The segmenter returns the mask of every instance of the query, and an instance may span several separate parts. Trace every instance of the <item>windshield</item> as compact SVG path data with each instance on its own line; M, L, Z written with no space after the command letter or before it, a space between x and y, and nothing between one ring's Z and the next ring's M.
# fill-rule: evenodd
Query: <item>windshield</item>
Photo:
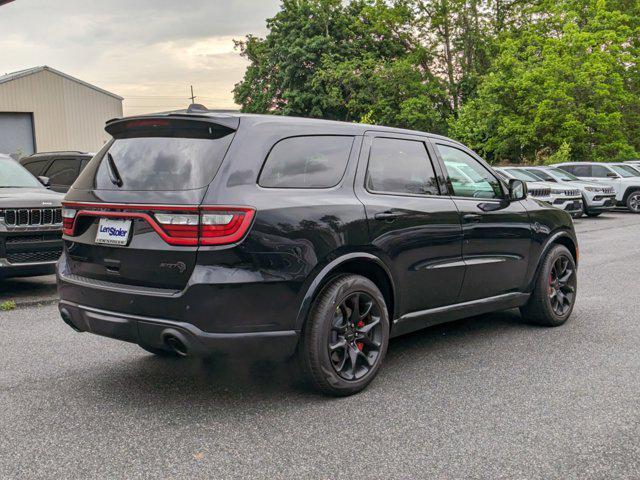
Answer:
M625 170L633 176L640 176L640 171L639 171L635 168L631 166L626 165L622 165L618 167Z
M30 173L27 170L14 160L10 158L0 158L0 188L37 188L39 187L44 188L40 182Z
M114 137L94 158L81 174L73 188L81 190L88 189L132 191L170 191L196 189L204 187L210 183L216 174L233 137L234 130L214 123L186 120L146 119L121 122L111 125L107 129Z
M622 166L614 165L612 165L609 167L621 176L625 178L630 178L636 176L636 175L628 171Z
M562 180L579 180L579 178L572 174L564 170L557 168L553 168L555 169L552 169L554 175Z
M531 174L544 181L556 182L556 179L547 173L543 171L539 170L533 170L527 169L526 172Z
M532 181L536 182L541 180L530 173L529 173L521 169L516 168L513 168L509 169L505 169L507 172L515 178L524 181Z

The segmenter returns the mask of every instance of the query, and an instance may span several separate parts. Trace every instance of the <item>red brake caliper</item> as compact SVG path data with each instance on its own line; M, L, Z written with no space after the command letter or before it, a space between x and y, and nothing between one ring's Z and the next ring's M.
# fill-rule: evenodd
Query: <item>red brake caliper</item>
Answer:
M365 324L363 320L360 320L356 325L357 328L361 328L366 325ZM363 349L364 343L362 342L356 342L356 344L359 350L362 351Z

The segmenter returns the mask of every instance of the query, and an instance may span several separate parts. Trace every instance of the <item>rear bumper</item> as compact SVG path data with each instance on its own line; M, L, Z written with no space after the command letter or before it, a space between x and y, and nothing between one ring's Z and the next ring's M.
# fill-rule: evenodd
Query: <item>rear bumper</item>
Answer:
M188 355L203 356L214 354L226 354L275 359L286 359L294 354L297 346L299 333L293 330L262 332L236 333L207 333L191 324L158 318L153 318L97 309L62 300L59 304L59 309L64 322L77 331L91 333L159 349L167 348L167 338L171 337L178 338L185 347Z

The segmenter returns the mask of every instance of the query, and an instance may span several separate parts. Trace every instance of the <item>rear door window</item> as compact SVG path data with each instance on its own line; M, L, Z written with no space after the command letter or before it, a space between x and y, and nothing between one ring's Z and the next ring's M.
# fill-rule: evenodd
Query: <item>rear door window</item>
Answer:
M145 119L117 123L107 127L107 131L115 138L101 150L80 176L75 188L92 188L110 190L141 191L176 191L202 188L212 181L218 170L233 138L234 130L214 123L189 120ZM90 166L95 162L99 162L97 169ZM122 182L118 182L118 175Z
M47 170L45 175L49 178L52 186L68 186L72 184L78 176L79 170L79 160L75 159L61 159L59 158L54 160Z
M591 175L589 176L596 178L606 178L607 176L610 172L606 167L598 165L591 165L590 167L591 171ZM580 176L579 174L576 175ZM589 168L589 166L586 167Z
M439 195L439 190L435 173L424 143L420 141L377 137L373 142L369 159L366 184L369 191L376 193L423 195Z
M273 147L266 160L258 181L260 186L270 188L329 188L337 185L344 175L353 143L355 137L347 136L302 136L288 138L281 140Z
M571 173L577 176L578 177L590 177L592 176L591 167L588 165L577 165L575 166L565 166L561 167L564 168Z
M43 170L46 166L50 160L40 160L38 161L29 162L22 165L27 169L27 170L35 176L41 176Z

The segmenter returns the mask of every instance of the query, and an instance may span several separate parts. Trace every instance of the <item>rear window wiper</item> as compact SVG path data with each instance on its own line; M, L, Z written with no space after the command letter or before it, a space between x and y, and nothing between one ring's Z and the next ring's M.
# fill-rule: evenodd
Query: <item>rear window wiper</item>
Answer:
M107 158L109 169L111 182L118 187L122 187L123 181L121 176L118 170L114 160L112 154L108 152L107 154Z

